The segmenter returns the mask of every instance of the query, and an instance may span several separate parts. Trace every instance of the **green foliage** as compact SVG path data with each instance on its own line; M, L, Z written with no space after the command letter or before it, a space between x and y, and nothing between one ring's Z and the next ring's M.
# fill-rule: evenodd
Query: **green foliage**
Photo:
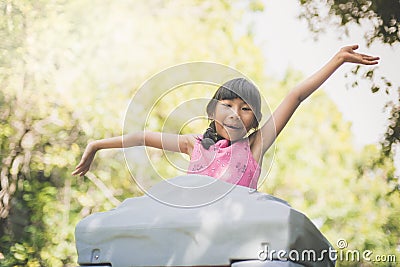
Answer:
M305 19L308 23L309 29L317 35L333 25L345 30L344 32L349 35L348 26L354 24L362 25L367 29L364 36L367 46L371 45L374 41L386 45L391 46L400 42L400 2L396 0L377 1L357 0L337 0L324 2L312 0L300 0L302 9L299 17ZM367 69L356 66L346 77L352 78L351 87L359 87L359 81L362 80L369 82L371 92L375 93L383 91L388 94L395 90L395 94L399 95L398 100L388 102L386 107L389 112L387 129L381 144L381 155L379 161L384 161L386 157L394 157L394 148L400 144L400 133L399 129L400 121L399 113L400 107L400 86L392 83L389 78L379 73L379 68ZM398 181L390 191L400 193L400 183ZM393 183L398 177L387 180ZM321 10L329 10L326 12L321 12Z
M243 12L259 12L264 8L259 1L237 2L231 5L229 1L115 1L107 0L95 5L90 0L44 1L0 1L0 37L5 40L0 49L0 158L2 162L0 201L0 259L0 266L76 266L74 231L76 223L91 213L109 210L126 198L143 194L133 182L125 165L122 151L100 151L96 157L90 173L84 177L72 177L70 173L76 165L88 141L121 134L125 108L141 83L155 73L169 66L197 60L223 63L240 70L257 83L270 104L276 107L288 90L303 77L290 70L283 81L273 81L263 75L263 56L249 33L238 33L233 30L242 22ZM322 93L307 101L279 138L273 167L262 189L285 199L314 219L333 243L339 237L344 237L357 248L372 247L384 251L393 251L393 246L399 239L398 213L394 207L398 200L397 194L387 195L387 184L382 182L393 176L393 161L376 161L377 149L369 147L362 151L355 150L351 142L350 125L344 122L332 102ZM204 94L204 87L190 87L190 93L181 91L162 102L154 111L149 126L150 131L160 129L167 113L190 95ZM157 151L149 154L164 176L172 176L176 172L165 157ZM145 173L138 158L134 171ZM143 109L134 115L144 116L148 110ZM204 125L196 125L194 129L203 129ZM265 161L272 160L270 154ZM360 209L360 202L366 206ZM354 233L360 230L358 237Z
M88 140L120 135L125 108L138 86L146 79L158 71L181 62L200 60L215 61L239 68L256 78L261 77L262 55L249 36L234 34L232 29L240 20L242 11L224 1L205 2L199 1L147 1L103 1L97 6L91 1L0 1L0 35L4 41L0 50L0 83L2 89L0 95L0 140L2 168L1 173L0 214L0 266L76 266L76 256L74 237L74 228L77 222L89 214L110 209L126 198L143 194L132 181L124 163L121 151L106 151L99 153L93 166L94 173L83 177L71 177L70 173L76 165ZM261 4L249 0L247 12L260 10ZM155 114L155 129L159 126L163 114ZM169 166L164 160L159 166Z
M354 147L349 122L344 122L340 112L323 92L319 91L304 102L278 138L274 163L262 190L286 200L295 208L303 212L313 220L336 249L338 249L336 242L341 239L345 239L349 245L348 249L362 251L368 249L373 251L374 255L396 255L398 260L400 254L395 244L400 243L400 221L394 219L398 214L398 209L394 208L400 200L399 194L388 194L393 185L386 181L394 176L395 169L392 158L388 157L379 162L380 152L378 146L371 145L359 150ZM268 91L279 92L275 97L271 97L271 103L274 107L280 102L273 99L281 99L302 77L294 71L289 71L282 82L278 82ZM337 266L360 266L361 262L339 260ZM363 262L366 266L370 266L368 262Z
M361 0L337 0L324 2L312 0L300 0L303 9L300 17L306 19L311 30L316 33L324 31L329 22L346 29L346 34L348 24L353 23L360 24L367 21L372 22L372 31L365 34L365 37L368 45L375 41L391 45L400 41L400 3L396 0L375 1ZM321 13L321 9L327 7L329 11L327 14Z

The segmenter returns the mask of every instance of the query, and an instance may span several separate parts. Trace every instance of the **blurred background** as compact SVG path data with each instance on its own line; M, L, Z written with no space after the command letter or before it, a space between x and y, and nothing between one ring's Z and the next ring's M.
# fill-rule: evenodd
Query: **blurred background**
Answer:
M335 0L324 2L315 0L253 1L150 0L146 1L76 0L0 1L0 149L1 168L0 175L0 266L76 266L74 229L77 222L91 213L110 210L126 198L143 195L127 170L122 150L102 151L97 155L91 170L85 177L72 177L71 173L79 161L88 141L122 134L126 109L135 92L146 79L170 66L190 61L209 61L228 65L242 72L255 82L273 110L293 86L322 66L342 46L355 43L360 45L360 51L382 57L379 66L371 67L344 66L316 93L304 102L277 140L272 167L265 170L266 180L259 186L259 190L284 199L311 219L334 246L339 239L346 239L349 249L370 250L376 255L395 255L400 261L400 190L397 172L396 150L400 134L400 113L398 64L400 60L400 4L398 0L376 1L355 1ZM153 152L148 155L171 177L177 174L162 153ZM162 125L164 116L162 107L152 114L150 130L156 130ZM337 266L375 266L376 263L339 261ZM143 110L136 115L143 116L149 111ZM396 266L387 261L381 266ZM179 97L186 98L185 91Z

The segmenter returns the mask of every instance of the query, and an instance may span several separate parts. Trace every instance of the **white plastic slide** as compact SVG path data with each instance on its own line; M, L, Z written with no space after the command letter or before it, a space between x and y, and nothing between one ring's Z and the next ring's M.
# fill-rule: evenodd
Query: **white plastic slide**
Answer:
M284 201L263 193L252 191L247 187L237 186L206 176L196 175L185 175L164 181L151 188L146 195L126 200L114 210L90 215L78 223L75 232L78 262L82 266L108 266L116 267L139 266L222 266L243 267L252 266L275 267L298 267L305 266L320 267L335 266L328 253L333 250L331 245L309 219L303 214L292 208Z

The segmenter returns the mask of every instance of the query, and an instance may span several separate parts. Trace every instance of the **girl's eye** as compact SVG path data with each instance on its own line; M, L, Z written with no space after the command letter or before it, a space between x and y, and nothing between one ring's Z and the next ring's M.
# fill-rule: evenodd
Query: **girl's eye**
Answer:
M230 104L222 103L223 106L231 108L230 107L232 106Z
M249 111L252 109L248 107L243 107L242 110Z

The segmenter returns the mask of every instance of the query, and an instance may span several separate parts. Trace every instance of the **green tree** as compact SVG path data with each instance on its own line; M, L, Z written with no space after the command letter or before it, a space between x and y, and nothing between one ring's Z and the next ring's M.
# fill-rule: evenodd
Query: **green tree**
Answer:
M335 25L344 29L346 33L349 25L353 23L362 24L371 22L369 32L365 32L365 39L368 45L376 41L386 44L392 45L400 41L400 3L395 0L376 1L366 0L335 0L322 2L313 0L299 0L302 7L301 18L305 18L308 23L310 30L316 33L325 32L328 28L326 23L334 23ZM328 13L320 12L326 8L328 9Z
M242 22L242 15L263 9L258 1L236 2L232 5L225 1L116 1L106 0L95 4L90 0L56 1L2 1L0 3L0 35L2 39L0 63L0 142L2 163L0 201L0 252L4 258L0 262L1 266L77 266L74 239L74 228L77 222L89 214L110 209L126 198L143 194L130 177L121 151L103 151L98 154L91 172L84 177L71 177L70 173L78 162L87 141L121 134L125 108L137 89L144 80L160 70L179 63L198 60L213 61L231 66L243 72L258 84L262 91L275 106L301 76L290 72L283 81L274 83L263 74L263 58L260 50L254 43L250 31L240 32L234 31ZM365 197L367 189L366 179L354 179L376 173L385 178L393 166L391 161L375 166L364 166L364 162L374 156L375 150L371 148L364 151L362 157L351 147L349 125L344 123L332 103L322 93L314 96L311 103L307 102L278 140L276 162L267 181L261 189L286 199L297 208L304 211L321 226L331 240L341 237L342 225L349 219L352 223L346 228L345 237L358 247L368 243L350 234L361 226L380 237L371 244L390 250L382 238L382 232L397 233L398 225L392 207L397 200L395 194L388 198L365 199L367 212L379 219L369 228L363 212L357 212L357 199ZM159 130L166 115L162 110L173 106L175 102L161 103L161 108L155 113L150 129ZM378 196L387 189L384 185L373 183L372 194ZM164 159L158 162L161 169L169 168L169 162ZM346 203L341 197L343 187L349 197ZM396 235L392 234L389 244L397 242ZM137 116L145 115L148 110L142 110ZM155 152L151 157L158 158Z
M395 175L391 162L395 154L394 149L399 145L400 135L400 86L392 83L386 76L380 75L378 68L366 70L356 66L348 76L354 76L353 88L357 86L360 79L369 80L372 93L384 90L388 94L395 89L399 95L398 99L387 103L386 107L389 112L387 129L381 144L380 153L376 153L374 147L365 148L364 154L356 165L358 170L357 183L367 182L366 186L357 186L356 190L368 189L365 193L369 198L360 197L356 200L363 205L361 210L365 213L371 223L368 227L362 228L362 235L353 235L358 239L358 243L365 249L370 249L385 252L383 248L398 254L398 250L394 251L400 242L400 225L398 220L393 220L394 217L398 217L398 209L394 203L398 203L400 188L399 177ZM366 1L338 0L322 2L311 0L301 0L302 9L300 17L306 20L311 31L318 35L333 25L343 30L349 35L348 26L356 24L361 25L367 29L364 35L365 42L368 46L377 42L389 47L396 45L400 42L400 2L395 0L381 1ZM373 192L369 189L385 188L380 182L386 181L388 186L386 192ZM370 227L377 229L377 237L369 235ZM380 211L378 215L374 210L368 210L369 206ZM321 14L320 9L329 11ZM365 204L372 201L376 203Z
M201 60L217 61L239 68L257 78L261 77L262 55L248 34L234 34L234 25L239 23L242 10L223 1L209 3L198 1L147 1L103 1L96 6L90 1L0 1L0 35L4 41L0 49L1 118L0 139L2 168L1 172L0 211L0 266L76 266L76 256L74 238L74 227L79 220L92 213L110 209L126 198L142 194L130 177L121 151L106 151L99 153L91 173L84 177L71 177L71 173L88 141L121 134L125 108L138 86L148 77L161 69L186 61ZM247 5L247 13L260 7ZM156 120L156 125L162 123L161 117ZM168 162L164 160L161 165L167 166Z
M396 206L400 199L398 194L388 194L392 185L385 182L387 178L393 176L395 170L392 158L387 158L379 164L371 164L379 155L379 145L370 145L360 149L355 148L349 122L344 121L342 115L334 104L323 91L318 91L302 104L277 140L275 159L268 177L263 185L262 190L286 200L295 208L305 213L317 226L337 250L337 241L344 238L349 245L348 250L371 250L376 255L396 255L397 260L400 256L396 245L400 240L400 225L398 221L392 219L399 214ZM276 106L289 89L302 80L302 75L290 69L283 80L276 83L270 90L270 100L272 105ZM339 260L336 266L376 266L371 263ZM387 263L387 266L395 266L395 263Z
M302 7L300 17L308 22L309 29L317 36L333 26L343 30L344 34L349 34L348 26L356 24L361 25L367 29L364 36L367 47L376 41L389 47L400 43L400 2L396 0L377 1L363 0L335 0L331 1L299 0ZM370 88L373 93L384 90L388 94L394 89L399 95L398 99L387 103L386 108L389 110L388 123L387 129L381 144L381 154L374 162L383 162L385 157L393 157L394 153L394 147L399 145L400 141L400 86L392 83L389 78L384 75L379 74L379 68L370 69L366 70L356 66L347 76L354 76L355 81L351 84L354 87L358 86L358 81L362 79L370 81ZM395 184L391 191L400 193L400 183L396 182L398 178L393 176L388 179L389 183Z

